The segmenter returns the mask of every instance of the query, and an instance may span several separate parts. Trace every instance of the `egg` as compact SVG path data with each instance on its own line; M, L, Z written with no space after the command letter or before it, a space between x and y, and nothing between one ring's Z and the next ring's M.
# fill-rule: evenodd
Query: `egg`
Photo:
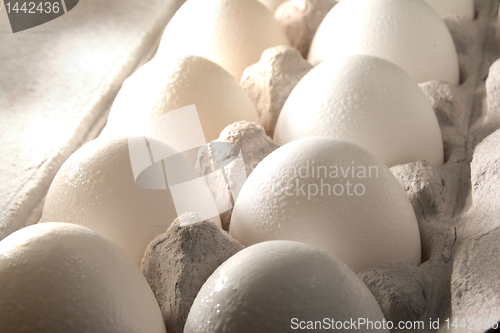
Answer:
M148 166L150 161L148 149L143 138L137 137L121 137L109 141L97 139L86 144L68 158L56 175L50 187L45 200L41 220L43 222L61 221L82 225L98 232L107 237L123 249L139 267L147 245L155 236L166 231L171 222L185 211L179 211L183 200L172 196L172 189L167 190L160 161L153 165L161 168L150 168L136 177L132 169L131 156L136 158L135 164ZM198 211L192 206L184 208L188 211L196 211L206 217L213 217L220 226L217 209L209 190L200 177L200 181L194 185L198 198L191 192L188 201L192 200L195 205L202 200L207 207L205 211ZM183 179L196 179L197 172L186 160L179 158L174 160L170 158L174 163L174 167L182 173L175 183ZM162 150L167 155L181 157L167 145L158 141L153 143L156 150ZM160 172L160 177L155 177L155 170ZM141 160L141 154L146 157L146 161ZM174 181L168 178L169 185Z
M284 2L287 0L260 0L258 1L267 7L273 14L279 6Z
M270 240L289 240L302 242L318 248L336 257L357 273L387 263L408 261L420 266L421 250L419 229L412 206L404 190L389 169L374 156L355 144L326 137L313 137L296 140L280 147L265 158L253 171L244 184L235 203L230 226L230 235L246 246Z
M473 21L474 17L474 4L473 0L424 0L437 11L439 15L443 16L449 14L457 14L464 15Z
M263 51L274 46L290 44L283 30L274 18L273 14L261 3L255 0L188 0L176 13L167 26L161 40L157 57L174 57L187 54L203 56L219 64L230 73L239 81L246 67L258 62Z
M105 333L120 332L166 333L166 331L160 308L146 280L138 268L118 246L99 234L85 227L64 223L44 223L22 228L0 241L0 332L37 332L66 333L101 332Z
M449 31L439 15L427 4L423 1L403 0L351 0L342 1L329 12L320 25L312 41L308 59L314 66L327 59L341 55L350 54L364 54L376 56L386 59L396 64L406 71L418 82L423 82L433 80L443 80L455 85L459 84L459 70L457 54L453 40Z
M350 55L328 60L311 70L298 84L287 99L279 116L273 139L281 145L300 138L314 136L325 136L353 142L368 150L389 167L393 165L425 160L437 167L443 164L443 146L441 133L436 115L426 97L416 82L403 70L389 61L376 57L364 55Z
M320 332L338 329L345 331L352 329L362 332L390 332L386 327L381 328L385 319L375 299L366 286L349 268L339 261L323 252L301 243L288 241L270 241L248 247L237 253L222 264L209 278L198 293L187 318L184 333L199 332L224 333L285 332L308 329L315 332ZM366 324L357 325L360 318L366 322L370 321L378 330L371 328ZM354 322L356 326L350 326Z
M247 94L239 84L230 74L217 64L205 58L197 56L184 56L166 61L158 59L151 61L135 72L124 84L112 105L103 137L108 138L126 135L145 135L148 124L155 118L175 110L194 104L198 113L205 139L211 141L217 139L224 128L231 123L242 120L255 121L258 117L254 106Z

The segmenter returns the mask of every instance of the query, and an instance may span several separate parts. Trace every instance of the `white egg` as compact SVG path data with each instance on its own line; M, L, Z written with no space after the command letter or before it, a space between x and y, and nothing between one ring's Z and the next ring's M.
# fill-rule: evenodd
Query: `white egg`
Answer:
M372 325L382 325L384 318L381 310L375 299L366 286L350 269L334 258L305 244L288 241L272 241L255 245L244 249L227 260L213 273L200 290L192 306L185 325L184 333L201 332L249 333L260 332L288 332L297 329L301 331L306 328L315 332L336 330L347 331L352 329L361 332L390 332L386 329L372 330L366 324L351 326L352 321L357 322L359 318L372 322ZM338 324L344 324L344 330ZM321 325L314 321L321 321Z
M271 47L281 45L290 45L285 33L275 19L272 13L262 4L255 0L188 0L176 13L169 23L165 31L160 44L157 57L174 57L179 55L188 54L203 56L219 64L235 77L239 81L244 70L249 66L258 62L263 51Z
M194 104L197 110L206 142L217 139L224 128L231 123L242 120L255 121L258 117L254 106L247 94L239 84L230 74L217 64L205 58L197 56L183 56L176 59L156 59L148 63L135 72L124 84L113 103L103 137L114 137L126 135L145 135L144 129L151 120L166 113Z
M328 60L311 70L298 84L287 99L279 116L273 139L281 145L300 138L314 136L326 136L356 143L372 153L389 167L398 164L426 160L437 167L443 164L443 150L442 137L437 118L426 97L416 82L402 69L390 62L377 57L362 55L352 55Z
M416 81L421 82L433 80L443 80L455 85L459 84L459 70L457 54L450 32L438 14L427 4L423 1L403 0L350 0L341 2L330 11L322 22L313 39L308 57L309 61L315 66L325 60L336 56L348 54L364 54L376 56L386 59L396 64L409 73Z
M76 333L91 332L114 333L128 332L165 333L166 331L160 308L146 280L136 265L120 248L103 236L85 227L63 223L44 223L27 227L17 231L0 241L0 332L27 332Z
M86 144L68 158L56 175L49 189L44 205L41 221L46 222L58 221L79 224L94 230L109 238L124 250L139 267L147 245L155 236L166 231L171 222L182 212L178 212L170 190L154 189L150 187L141 187L136 183L131 163L130 147L135 151L144 147L143 153L149 161L149 154L144 139L137 137L123 137L108 141L97 139ZM197 174L193 167L183 159L177 159L178 168L192 180ZM203 193L207 205L218 211L207 187L202 182L197 191ZM146 182L150 179L154 183L158 180L153 174L143 173L137 180ZM157 141L154 146L174 155L175 151L167 145ZM152 184L159 188L166 185L162 170L159 184ZM220 226L220 220L214 215L202 214L207 217L213 217Z
M424 0L431 6L442 16L453 13L467 16L469 19L474 20L474 4L473 0Z
M411 204L404 190L388 168L367 151L354 144L325 137L315 137L297 140L280 147L269 155L256 167L243 186L234 206L230 227L230 234L245 246L269 240L291 240L303 242L323 250L344 262L356 273L385 263L409 261L419 266L421 259L421 248L418 224Z
M273 14L279 6L284 2L287 0L259 0L259 2L260 2L266 6Z

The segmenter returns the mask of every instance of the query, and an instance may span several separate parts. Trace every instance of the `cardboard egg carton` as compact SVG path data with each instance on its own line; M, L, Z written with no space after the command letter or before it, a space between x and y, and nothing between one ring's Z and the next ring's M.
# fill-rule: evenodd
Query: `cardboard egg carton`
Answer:
M485 332L500 319L499 282L500 267L495 263L500 257L500 247L496 241L500 233L500 209L499 168L500 123L498 93L500 61L495 62L500 56L500 25L497 18L498 1L478 0L475 4L476 16L473 21L459 15L446 15L444 20L451 33L457 50L460 68L460 85L456 86L440 81L423 82L420 86L436 113L443 139L445 164L437 168L424 161L393 166L391 170L407 192L418 220L422 244L422 265L418 267L411 263L388 263L358 274L376 298L387 320L397 324L411 322L412 331L429 331L435 329L454 332L464 331ZM267 133L271 132L281 105L296 81L289 79L278 87L270 87L268 82L279 82L263 76L273 72L268 65L282 61L277 71L287 72L286 78L303 76L308 69L297 70L306 66L285 48L278 47L265 53L259 64L249 67L243 76L242 83L258 108L267 110L259 116L273 118L263 125ZM244 124L228 126L228 130L245 136ZM258 100L261 91L269 92L270 99ZM273 73L279 78L281 73Z
M497 17L498 0L475 0L476 18L471 21L455 15L447 15L444 19L452 34L459 57L461 82L459 87L436 81L419 84L436 112L443 138L446 163L437 169L422 161L390 168L406 190L418 219L422 242L423 264L418 268L408 263L386 264L358 274L375 296L388 321L423 321L428 331L430 327L450 331L485 332L489 324L500 320L500 264L500 246L497 240L500 235L500 60L500 24ZM163 28L183 1L156 2L145 7L135 8L132 1L114 1L106 3L105 10L115 9L118 14L111 22L97 19L102 2L88 0L86 5L80 4L65 16L23 34L16 35L0 34L1 87L0 109L4 118L1 123L0 154L4 156L0 165L0 239L26 225L37 222L50 181L69 154L85 142L97 136L104 124L109 107L124 79L153 55ZM109 39L117 38L117 45L107 47L104 39L94 43L96 34L106 34ZM138 33L131 37L121 24L126 19ZM67 20L74 14L81 27ZM0 21L0 28L5 29L5 21ZM93 52L102 52L101 59ZM82 43L89 48L77 47Z
M43 24L15 33L8 16L5 1L0 2L0 156L0 240L20 228L37 222L40 217L43 201L53 177L70 154L86 142L95 138L104 126L110 106L125 79L154 55L165 26L184 1L150 1L147 5L134 1L108 1L88 0L79 3L64 14ZM67 1L67 6L76 1Z
M382 308L387 320L424 322L426 330L433 328L454 332L483 332L500 320L500 301L496 295L500 294L499 273L500 245L496 240L500 234L500 184L499 180L500 132L499 93L500 75L500 25L497 17L498 1L475 1L476 18L473 22L457 15L446 15L444 20L451 32L458 54L460 69L460 86L454 86L444 82L433 81L420 84L436 113L443 137L445 164L437 169L424 162L419 162L395 166L390 169L400 181L409 196L418 219L422 243L423 263L419 268L407 263L386 264L359 274L372 291Z

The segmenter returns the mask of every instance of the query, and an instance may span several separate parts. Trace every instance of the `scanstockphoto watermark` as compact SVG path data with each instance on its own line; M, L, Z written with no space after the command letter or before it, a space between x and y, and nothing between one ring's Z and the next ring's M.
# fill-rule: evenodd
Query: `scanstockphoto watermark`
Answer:
M324 318L321 320L307 320L296 318L292 318L290 322L290 326L292 330L311 330L315 331L320 330L382 330L415 331L420 331L425 330L429 331L442 330L448 330L453 329L463 331L483 331L498 330L500 326L500 322L496 319L488 318L448 318L444 320L429 318L428 320L400 321L396 322L390 321L384 319L380 320L371 320L367 318L352 318L348 320L340 320L332 318Z
M396 323L382 319L381 321L373 320L366 318L352 318L348 320L337 320L333 318L325 318L321 320L302 320L298 318L292 318L290 324L291 330L339 330L343 331L350 330L391 330L395 329L404 330L421 330L425 329L425 321L403 321ZM432 325L430 327L440 328Z
M365 180L379 177L379 167L374 165L357 165L354 160L349 164L345 163L341 165L330 165L318 164L313 161L308 160L305 164L299 167L293 166L284 167L280 172L282 176L280 180L272 185L272 190L275 196L305 196L310 201L312 197L319 196L362 196L367 192Z

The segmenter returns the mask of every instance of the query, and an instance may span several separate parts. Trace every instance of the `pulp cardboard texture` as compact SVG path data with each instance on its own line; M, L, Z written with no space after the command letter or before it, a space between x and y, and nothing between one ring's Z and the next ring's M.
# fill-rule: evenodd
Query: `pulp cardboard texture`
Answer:
M81 0L76 7L59 18L34 28L13 34L3 5L0 14L0 221L0 240L20 228L37 222L40 216L44 197L55 174L67 157L84 143L96 137L104 125L110 106L124 79L153 55L165 26L183 1L179 0L161 1L105 0Z
M386 264L358 274L376 297L387 320L397 321L420 320L426 322L423 331L430 331L429 320L438 320L441 331L464 332L484 332L487 318L491 324L500 319L500 245L498 238L500 227L500 105L500 29L497 0L475 0L476 16L474 21L455 15L447 15L444 19L454 39L460 64L461 83L458 87L439 81L425 82L420 85L437 115L444 144L445 164L437 169L423 161L394 166L391 170L407 192L418 219L422 242L423 263L420 268L408 263ZM153 54L163 28L181 2L110 0L103 2L89 0L81 2L69 13L44 25L17 34L7 33L4 16L0 21L0 157L0 239L19 228L37 221L45 193L55 173L70 153L86 141L96 136L104 124L109 106L124 79ZM283 92L263 84L261 93L278 94L276 100L282 103ZM271 64L281 56L279 52L266 61ZM467 325L458 326L464 319ZM274 96L265 96L272 102ZM294 68L284 70L294 72Z

